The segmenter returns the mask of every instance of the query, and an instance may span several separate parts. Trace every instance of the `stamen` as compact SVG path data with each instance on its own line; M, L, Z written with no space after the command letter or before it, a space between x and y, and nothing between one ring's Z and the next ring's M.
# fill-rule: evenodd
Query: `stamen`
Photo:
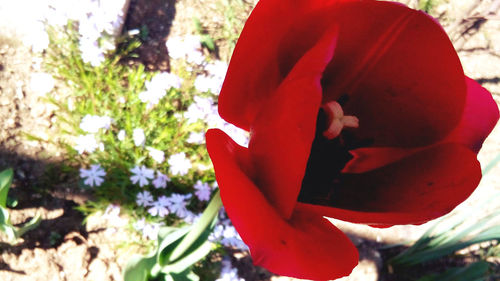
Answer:
M341 106L338 102L332 101L323 105L322 108L327 115L328 123L328 127L323 133L324 137L330 140L335 138L340 135L341 132L344 127L357 128L359 127L359 119L354 116L345 116Z

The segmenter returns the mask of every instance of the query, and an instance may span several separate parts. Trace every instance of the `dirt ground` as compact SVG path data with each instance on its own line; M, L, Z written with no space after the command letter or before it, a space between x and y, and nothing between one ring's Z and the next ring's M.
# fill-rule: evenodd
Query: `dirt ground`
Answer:
M57 173L57 164L62 158L61 152L54 146L45 142L29 141L22 132L35 132L42 136L49 136L55 132L54 107L43 101L43 95L30 87L31 75L40 71L40 57L21 43L21 38L30 32L29 25L38 5L43 5L44 0L26 0L16 1L0 0L0 169L10 166L15 168L15 184L10 194L19 200L19 205L11 210L12 220L16 224L27 221L37 213L41 214L43 221L37 229L26 234L21 242L13 246L0 244L0 280L6 281L13 280L39 281L52 280L121 280L121 271L129 255L118 247L127 237L111 225L105 218L97 216L91 217L84 223L83 216L73 208L86 199L85 195L75 192L72 183L68 182ZM467 75L477 80L494 94L496 100L500 105L500 1L491 0L479 1L455 0L452 5L444 2L436 9L441 21L454 41ZM164 44L166 37L170 34L194 33L191 23L193 15L205 21L211 20L204 10L216 8L215 1L173 0L133 0L125 27L132 29L147 25L150 31L150 40L138 50L141 61L153 70L169 70L168 54ZM384 256L381 248L385 245L418 238L430 223L420 226L398 226L387 229L379 229L333 221L350 236L361 252L361 260L351 276L343 279L352 281L397 280L382 268ZM500 164L485 176L475 193L457 209L462 210L477 207L478 203L491 194L500 192ZM296 280L290 278L273 276L263 269L251 265L251 260L246 254L237 253L233 260L244 280ZM500 152L500 125L486 141L478 157L483 167ZM224 22L220 13L214 13L211 18L216 26ZM46 176L53 177L50 182L58 182L57 186L44 186ZM497 205L480 206L486 211L500 207ZM404 1L414 7L417 1Z

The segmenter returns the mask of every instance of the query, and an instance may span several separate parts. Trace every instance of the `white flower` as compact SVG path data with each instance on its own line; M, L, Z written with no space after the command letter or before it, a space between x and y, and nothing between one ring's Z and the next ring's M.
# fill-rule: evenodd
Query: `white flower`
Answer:
M140 166L142 167L135 166L134 168L129 170L134 174L130 177L131 182L135 184L140 183L138 184L142 187L148 184L149 184L149 179L153 179L154 177L154 171L151 169L146 168L145 166Z
M85 152L91 153L95 151L99 146L93 134L88 134L86 135L79 135L76 140L76 144L74 148L78 151L79 155Z
M164 174L160 173L162 172L157 171L157 177L153 180L152 184L153 184L155 188L166 188L167 186L167 182L170 181L170 178Z
M90 169L85 169L81 168L80 171L80 177L84 179L84 184L85 184L92 187L95 186L100 186L104 180L103 178L106 174L99 164L94 164L96 165L91 165Z
M143 207L151 206L153 202L153 196L147 191L141 191L143 192L139 192L136 196L136 202L138 206L145 206Z
M184 38L174 37L169 38L166 43L166 48L167 46L169 56L174 59L186 58L186 60L190 63L198 64L199 65L203 63L205 59L201 51L201 46L200 37L196 35L189 35Z
M104 213L102 217L108 221L112 226L117 227L122 227L126 225L127 224L127 220L123 218L120 217L120 207L119 205L109 204Z
M32 73L31 76L30 83L30 87L32 91L39 95L44 95L48 93L54 88L55 82L54 78L50 74L46 73Z
M149 150L149 154L157 163L161 164L164 160L164 152L153 148L151 147L147 147L148 152Z
M160 196L157 201L153 202L152 207L148 209L148 212L153 216L157 216L164 217L169 214L169 210L167 208L170 204L170 203L169 199L165 196Z
M81 56L84 62L89 63L93 66L96 67L100 65L105 59L104 54L104 50L101 49L98 45L97 41L90 41L92 40L81 38L79 48L81 52Z
M145 135L143 129L139 128L137 128L133 130L133 136L134 144L137 146L143 146L145 143Z
M186 153L182 152L170 156L168 160L168 164L170 165L170 170L173 175L180 175L182 176L187 174L192 165L189 159L187 159L185 154Z
M188 119L188 124L193 123L199 120L199 119L204 120L206 120L209 115L214 114L212 113L218 109L213 105L213 101L209 98L203 98L195 95L194 99L194 103L192 103L184 114L184 117Z
M143 230L146 224L145 218L144 217L134 223L133 226L136 230L141 231Z
M220 78L224 78L226 75L228 69L228 65L226 62L218 60L215 61L206 65L205 68L209 74L210 75L214 77Z
M196 132L191 132L187 140L185 140L189 143L194 144L200 144L204 143L205 139L205 134L204 132L194 133Z
M143 233L143 237L145 237L151 240L157 240L158 238L158 234L160 229L160 225L158 224L145 224L144 228L142 229Z
M166 42L166 46L168 50L168 54L171 58L176 59L178 59L184 57L186 53L184 47L182 38L178 37L169 37L167 41Z
M208 183L202 183L199 179L194 186L194 189L196 189L195 194L201 202L202 201L207 201L211 198L210 197L212 190Z
M102 116L92 115L86 114L82 119L80 126L81 129L89 133L96 133L101 129L106 129L106 130L110 128L112 120L111 118L107 116Z
M198 75L195 80L194 85L197 90L201 92L210 92L217 95L220 93L224 79L224 77L211 77L204 75Z
M148 104L148 108L150 108L157 104L166 94L169 89L174 88L178 89L181 85L182 79L176 75L168 72L162 72L152 77L151 81L146 81L145 85L147 89L139 94L139 99L143 102Z
M191 198L191 194L186 195L176 194L174 193L168 198L169 202L169 210L180 218L184 218L188 216L189 212L186 207L187 203L186 200L188 200Z
M121 129L123 130L120 130L117 136L118 140L123 141L125 139L126 135L126 134L125 130Z

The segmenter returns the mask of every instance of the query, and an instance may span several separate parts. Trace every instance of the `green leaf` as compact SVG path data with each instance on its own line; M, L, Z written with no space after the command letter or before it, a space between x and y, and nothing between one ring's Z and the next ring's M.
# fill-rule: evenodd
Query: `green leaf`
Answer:
M6 208L0 206L0 231L4 232L7 235L9 242L14 242L16 239L16 234L14 226L11 225L9 217L9 214Z
M156 252L152 252L150 255L146 256L138 255L134 255L128 260L126 265L123 271L123 275L124 281L147 281L147 278L153 267L156 263Z
M5 170L0 173L0 206L5 208L6 207L7 195L12 182L13 176L13 170L10 168Z
M486 276L488 272L489 267L489 263L485 261L480 261L471 264L465 267L457 268L451 268L445 271L444 273L428 275L420 278L416 281L473 281L486 280Z
M199 281L199 276L194 273L190 270L185 272L179 273L171 273L170 275L174 281Z
M180 243L173 251L169 259L170 261L174 261L184 255L185 253L211 225L216 217L219 211L222 206L222 202L220 196L220 192L218 189L216 193L213 197L199 220L195 224L192 229L183 239Z
M36 215L36 216L32 218L29 222L26 223L21 227L16 230L16 237L19 238L27 232L36 228L40 224L41 220L41 218L39 214Z
M173 263L167 265L162 268L162 272L169 274L173 274L175 273L182 272L189 269L192 265L208 255L212 249L212 244L210 241L206 241L195 249L189 252L183 257L179 260Z
M181 240L188 232L191 228L191 226L187 226L179 229L175 228L162 228L164 232L159 234L159 244L157 260L158 264L162 266L168 263L170 255L172 254L172 250L179 244Z

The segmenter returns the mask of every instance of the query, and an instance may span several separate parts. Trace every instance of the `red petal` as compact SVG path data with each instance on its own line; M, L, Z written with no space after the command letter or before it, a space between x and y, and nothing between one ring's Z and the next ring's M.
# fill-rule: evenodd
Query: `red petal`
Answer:
M449 212L468 197L476 188L481 178L480 166L476 158L476 154L464 146L457 144L448 143L434 146L428 149L421 151L391 164L372 171L360 174L346 174L341 189L335 192L336 200L332 207L301 204L306 209L317 212L322 215L352 222L374 225L417 224L439 217Z
M255 180L260 189L275 208L284 218L289 218L295 205L301 186L315 133L317 115L320 107L322 89L320 83L322 73L325 67L331 59L335 46L337 31L335 27L326 33L316 46L308 51L294 67L278 89L262 107L251 127L251 137L249 145L249 149L255 169Z
M363 139L373 139L375 146L384 146L411 147L428 145L444 138L458 124L464 107L466 92L463 71L458 57L444 30L431 18L425 14L405 7L401 5L382 1L360 1L346 4L337 8L331 16L340 27L340 32L335 55L324 74L324 101L335 100L346 93L349 97L344 106L345 115L356 115L359 119L359 128L352 131Z
M301 278L320 280L335 279L349 274L358 261L358 254L355 247L343 233L326 220L315 214L301 208L295 210L290 220L284 220L276 211L252 180L252 172L249 168L250 158L248 150L238 145L223 132L217 129L207 131L206 137L207 147L215 168L217 181L220 188L222 200L229 216L243 240L249 247L255 264L260 265L277 274Z
M291 25L295 22L302 22L301 18L313 10L321 10L326 5L332 5L332 1L324 0L297 0L293 1L268 0L259 2L248 19L236 45L222 89L219 99L219 113L226 120L245 130L249 130L251 124L261 107L279 86L286 75L281 68L286 67L291 63L292 66L307 50L315 44L327 28L319 29L308 29L307 33L297 34L292 44L282 42L286 34L291 32ZM281 62L286 66L280 66Z
M470 78L466 77L467 89L467 96L465 109L461 121L453 132L448 136L444 142L456 142L465 145L478 154L483 142L494 128L499 118L499 109L491 94L486 89Z

